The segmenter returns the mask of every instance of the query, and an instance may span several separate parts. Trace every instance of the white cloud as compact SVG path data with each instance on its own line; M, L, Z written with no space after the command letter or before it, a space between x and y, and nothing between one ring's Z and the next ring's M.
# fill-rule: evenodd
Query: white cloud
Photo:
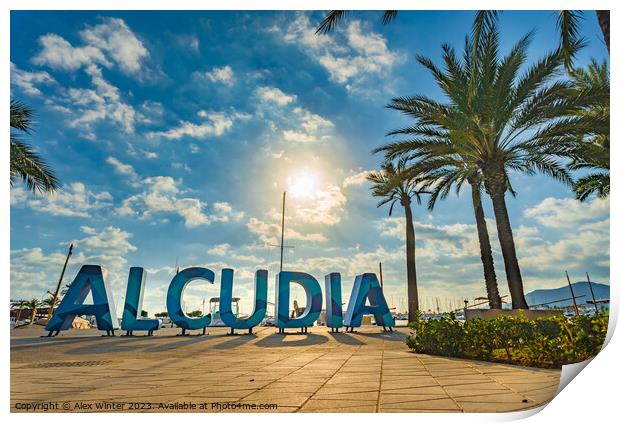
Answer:
M98 193L88 190L84 184L79 182L75 182L64 186L59 190L54 193L43 196L35 196L28 194L22 187L16 187L11 189L11 206L18 207L28 207L36 211L47 213L57 216L80 217L91 217L91 212L110 207L112 204L112 195L106 191L102 191Z
M148 188L141 193L127 197L116 211L119 215L130 216L136 216L140 219L145 220L159 214L176 214L182 218L186 227L190 228L217 222L238 221L243 217L243 213L234 211L228 203L215 203L211 214L204 213L207 203L195 198L183 197L179 187L180 183L168 176L148 177L142 181Z
M69 120L69 125L87 133L91 139L93 138L92 125L98 122L113 122L117 124L127 133L133 133L137 122L142 120L143 116L134 110L131 105L121 100L119 89L109 83L104 79L100 68L92 65L86 68L86 72L90 77L94 89L84 88L70 88L55 102L64 107L65 111L74 116Z
M297 97L296 95L292 95L286 94L278 88L274 87L261 86L256 88L256 92L258 96L262 101L270 103L274 103L280 106L284 106L296 101Z
M368 90L364 85L368 82L376 84L376 80L389 81L392 68L396 65L404 61L404 57L397 53L390 50L384 37L363 27L359 20L353 20L343 29L338 29L331 35L316 35L316 29L306 14L299 14L288 26L282 35L283 42L295 44L326 70L331 80L345 86L350 92L363 92Z
M288 142L301 143L311 143L326 140L330 138L332 129L334 125L331 121L302 107L291 105L298 100L295 95L288 95L277 88L269 87L257 87L256 92L261 101L264 106L275 104L280 107L276 109L265 107L259 107L259 115L263 115L267 113L281 121L280 126L287 128L281 130L281 139ZM272 121L268 123L272 132L278 131L278 125Z
M133 186L139 186L139 177L135 170L131 165L120 162L119 160L111 156L106 159L107 163L113 166L116 172L126 177L129 184Z
M329 139L330 135L329 130L334 126L332 122L327 119L312 113L300 107L293 108L293 114L297 116L298 124L296 125L297 129L282 130L282 134L284 141L304 143L315 142Z
M310 200L296 205L296 216L303 222L315 224L323 224L331 226L337 224L341 221L341 217L344 212L344 207L347 201L345 196L337 186L329 186L324 190L320 189L314 194Z
M160 102L148 100L141 104L140 109L139 107L142 117L142 123L149 123L160 122L165 112L164 108Z
M39 37L38 41L41 48L40 52L32 58L32 63L39 65L46 65L54 69L69 71L74 71L84 66L95 64L100 64L108 67L112 65L106 58L101 50L95 47L88 45L81 47L73 47L69 42L59 35L53 34L47 34Z
M594 224L577 225L569 231L563 231L559 239L552 239L523 227L519 227L515 234L515 238L520 265L524 273L524 280L529 281L533 285L532 277L539 280L548 278L563 281L563 271L567 270L581 281L586 272L598 274L609 272L610 245L609 218L603 218Z
M130 29L122 19L114 18L104 18L103 23L86 29L80 33L82 39L89 45L95 46L109 55L114 61L124 72L134 74L140 70L142 61L148 56L148 52L142 43Z
M433 260L448 257L455 259L479 256L479 248L476 225L459 223L443 225L436 225L420 222L414 222L414 228L416 232L416 242L418 246L415 255ZM385 217L376 222L381 237L392 237L405 241L405 217ZM493 221L488 221L487 225L492 241L496 241Z
M188 48L194 53L200 53L200 42L197 36L193 34L179 34L174 36L174 39L179 46L184 48Z
M260 259L253 255L244 255L236 253L233 249L230 244L226 243L222 243L224 244L219 244L207 250L207 253L210 255L220 257L225 257L230 260L235 260L252 262L257 263L261 261Z
M181 138L186 137L201 139L205 139L211 137L219 137L230 131L233 127L233 123L238 120L248 120L251 116L247 114L235 112L229 113L200 110L197 114L199 117L207 120L207 122L198 124L186 121L181 121L179 126L165 131L153 132L146 133L148 138L156 138L160 137L172 140L177 140Z
M581 202L577 200L569 198L562 198L548 197L533 207L529 208L524 211L524 216L535 219L540 223L548 227L555 228L570 228L582 223L589 221L596 220L609 215L609 200L597 198L589 202Z
M57 82L45 71L37 71L29 72L18 68L12 61L10 65L11 79L11 84L18 87L27 94L35 96L39 96L43 94L35 85L50 85Z
M278 244L281 230L279 223L269 223L253 217L247 222L246 226L251 233L258 235L261 242L268 244ZM315 233L303 234L289 227L285 227L285 239L314 242L324 242L328 239L323 235L319 233Z
M111 271L108 275L113 287L113 293L118 299L127 274L127 254L137 251L137 247L130 242L132 234L117 227L109 226L101 230L86 226L82 226L80 230L85 236L79 239L73 240L74 250L65 275L64 283L69 283L82 265L87 264L98 264ZM66 250L60 251L46 252L40 247L26 248L11 251L11 298L36 298L41 299L47 296L46 292L54 288L53 278L56 278L65 261ZM68 246L68 241L61 244Z
M123 255L138 249L128 241L131 236L131 234L116 227L110 226L104 228L101 232L97 232L94 228L84 226L80 229L88 236L84 238L74 241L74 247L83 249L88 253L98 252L101 254L113 254L117 253Z
M361 171L357 173L349 176L344 179L343 184L343 188L346 188L350 186L359 185L366 183L367 181L366 177L372 172L370 171Z
M148 56L148 52L142 43L130 29L122 19L112 18L103 18L102 23L93 27L88 27L79 33L84 45L76 47L57 34L47 34L40 37L38 41L41 49L32 59L32 63L40 65L46 65L54 69L74 71L82 67L97 64L110 68L115 64L125 73L134 74L140 71L143 60Z
M205 72L204 75L205 78L214 83L219 83L230 86L234 83L234 73L232 69L229 65L226 65L222 67L215 67L209 72Z

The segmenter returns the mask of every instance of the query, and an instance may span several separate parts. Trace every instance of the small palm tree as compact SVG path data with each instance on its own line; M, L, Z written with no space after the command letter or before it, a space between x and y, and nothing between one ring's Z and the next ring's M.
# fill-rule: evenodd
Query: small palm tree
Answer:
M69 290L72 284L72 282L68 282L70 283L63 284L65 285L60 289L59 296L57 300L57 301L61 299Z
M11 303L11 308L17 308L18 310L16 318L16 322L19 322L21 318L21 313L23 308L27 307L28 302L29 301L21 299L23 300L12 300Z
M25 302L25 306L32 309L30 321L30 325L34 324L34 322L36 318L36 312L38 308L44 305L43 302L37 299L32 299Z
M411 203L414 198L421 205L421 196L429 193L419 188L416 180L400 178L400 176L406 165L405 160L399 160L396 166L390 161L383 164L380 171L370 173L366 178L372 183L371 192L373 196L382 198L376 207L389 204L388 216L392 215L394 206L397 202L401 204L405 211L406 245L407 279L408 297L408 318L409 322L415 321L419 307L415 251L415 233Z
M385 147L389 158L432 155L444 148L446 135L464 151L469 165L479 169L484 189L491 197L513 308L527 308L511 225L504 195L512 190L509 175L513 172L533 173L540 172L569 185L573 181L561 162L573 148L570 140L552 139L544 135L548 124L570 132L571 126L563 118L569 115L575 104L568 98L571 91L570 81L557 80L558 72L562 65L562 55L559 49L545 56L527 70L522 69L527 57L526 51L531 39L531 33L522 38L505 57L500 57L496 14L477 15L471 39L467 38L462 59L458 58L452 47L443 45L443 71L426 57L418 56L418 61L429 70L447 98L446 102L442 103L423 96L401 97L393 99L389 106L416 119L415 129L419 134L406 141L394 143Z
M26 143L17 136L12 130L10 136L10 182L12 187L18 177L24 182L28 189L34 193L41 192L52 192L59 188L59 183L53 171L39 155ZM10 128L26 134L31 134L32 118L33 112L29 107L19 101L11 100L10 105Z

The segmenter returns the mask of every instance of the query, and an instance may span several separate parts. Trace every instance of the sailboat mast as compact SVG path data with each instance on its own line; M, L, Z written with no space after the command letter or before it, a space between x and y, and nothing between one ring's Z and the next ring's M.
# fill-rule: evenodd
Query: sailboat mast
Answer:
M286 192L283 192L282 214L281 229L281 233L280 254L280 272L282 272L283 266L283 262L284 240L284 226L285 210L285 206Z

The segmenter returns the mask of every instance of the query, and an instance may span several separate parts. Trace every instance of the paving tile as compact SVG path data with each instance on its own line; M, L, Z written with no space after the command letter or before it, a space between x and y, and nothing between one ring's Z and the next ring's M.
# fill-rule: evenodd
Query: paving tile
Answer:
M163 329L150 338L101 338L98 331L70 331L53 339L39 338L37 331L11 331L11 410L15 412L15 402L78 400L92 403L104 401L128 401L170 404L182 401L205 405L203 412L215 413L240 412L416 412L479 412L510 411L534 407L549 401L556 392L560 374L559 370L537 369L410 353L403 341L409 331L405 328L382 335L374 328L363 328L345 338L329 335L325 327L313 327L310 336L291 334L276 336L274 328L261 328L253 338L227 337L225 328L210 328L208 337L177 337L178 330ZM32 367L36 364L105 361L103 365L72 367ZM260 410L255 407L276 403L278 409ZM241 408L225 408L231 404L240 404ZM165 409L164 411L186 412L190 410Z
M430 399L411 401L404 401L396 403L382 404L380 406L381 410L398 409L405 410L409 409L422 410L441 410L447 412L460 412L461 408L454 403L454 401L448 398L441 398L439 399Z

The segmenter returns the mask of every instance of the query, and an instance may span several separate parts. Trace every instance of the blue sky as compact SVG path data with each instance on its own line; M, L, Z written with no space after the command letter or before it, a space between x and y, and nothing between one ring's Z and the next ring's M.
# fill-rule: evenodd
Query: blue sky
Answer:
M102 264L108 269L119 311L130 266L143 266L148 272L144 306L149 312L164 311L166 290L177 258L181 267L203 265L217 272L224 267L235 268L235 295L242 296L242 311L250 312L254 270L269 269L271 296L278 264L277 244L282 190L288 190L286 243L295 247L285 253L285 269L309 272L322 282L325 273L342 272L343 296L347 299L354 274L378 271L378 261L383 262L386 296L391 305L401 309L406 295L403 212L397 207L392 217L371 198L363 176L382 161L370 150L386 142L385 133L406 123L407 119L384 107L393 95L422 94L442 99L429 74L414 59L420 53L438 62L441 44L447 42L460 50L472 24L473 12L402 12L391 26L381 26L378 12L355 12L330 36L313 35L323 12L11 12L11 97L31 105L36 113L35 132L27 137L55 170L64 187L54 196L33 196L17 185L11 189L11 298L41 298L55 286L70 241L76 248L65 281L70 281L82 264ZM565 268L579 280L588 272L598 282L609 283L609 201L576 202L568 188L543 176L513 175L517 198L507 199L526 291L563 285ZM423 307L428 309L438 296L444 309L465 297L471 299L485 294L472 208L466 191L460 199L453 194L431 213L423 206L415 207L419 289ZM529 30L537 31L528 54L533 61L557 45L553 11L532 12L503 12L499 20L504 51ZM578 56L578 64L586 64L593 57L606 60L608 55L593 13L586 12L581 31L590 44ZM485 202L501 294L508 294L490 203ZM194 283L186 293L186 308L200 308L202 299L217 295L217 286ZM293 297L302 298L301 290L293 290Z

